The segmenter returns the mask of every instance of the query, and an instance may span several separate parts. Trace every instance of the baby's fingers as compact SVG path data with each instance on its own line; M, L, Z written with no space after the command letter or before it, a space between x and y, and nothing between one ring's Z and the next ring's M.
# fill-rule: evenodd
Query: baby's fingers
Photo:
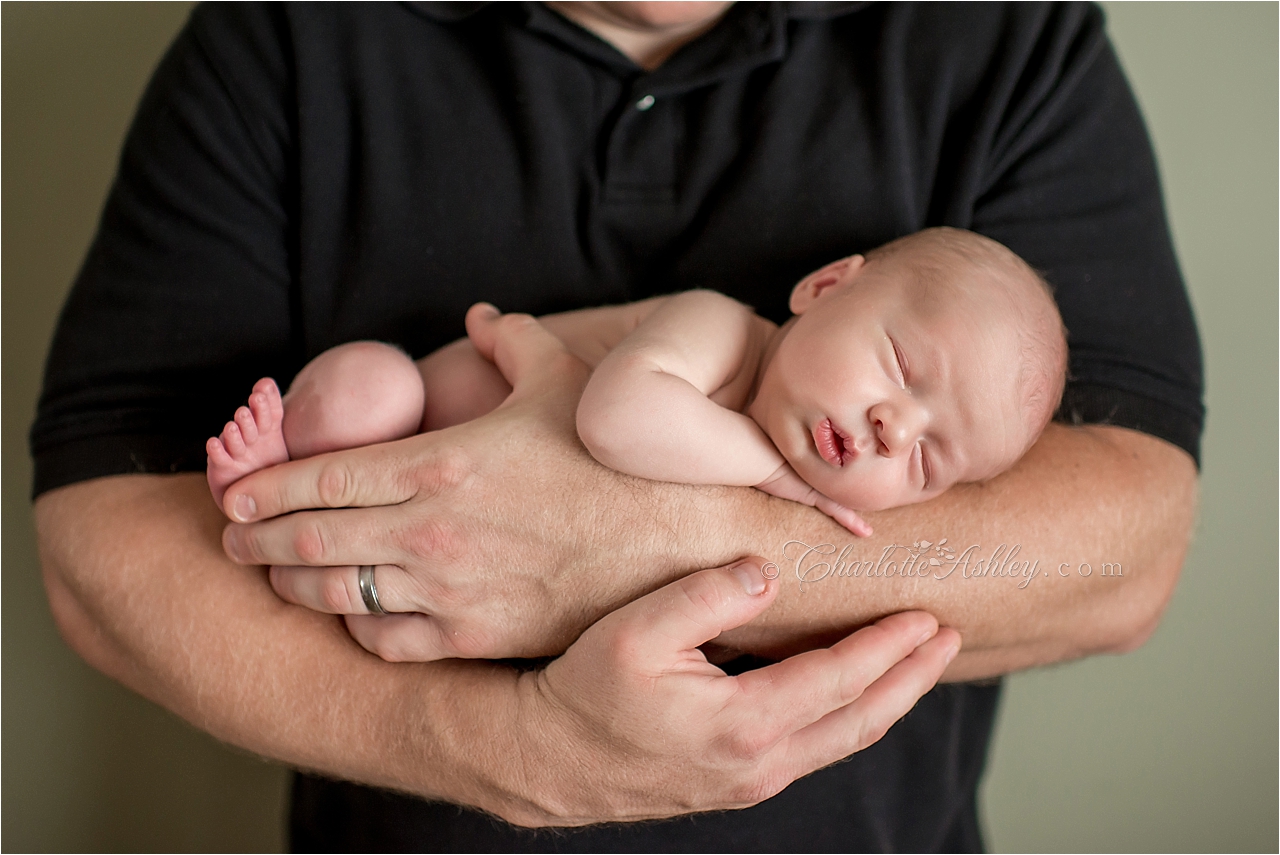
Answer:
M817 509L828 515L855 535L861 537L868 537L873 533L870 525L855 511L837 503L822 495L816 503Z

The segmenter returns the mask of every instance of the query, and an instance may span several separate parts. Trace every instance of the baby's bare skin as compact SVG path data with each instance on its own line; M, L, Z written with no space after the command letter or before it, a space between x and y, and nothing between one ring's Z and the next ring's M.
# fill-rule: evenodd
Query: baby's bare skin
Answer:
M578 409L578 435L596 459L615 470L655 480L748 486L819 508L858 536L872 533L855 509L879 510L928 500L956 483L989 478L1008 468L1031 446L1052 413L1064 379L1066 350L1056 309L1034 272L1008 250L977 234L935 228L904 238L869 255L844 258L806 276L791 294L792 319L780 328L720 293L696 291L625 305L551 315L540 319L544 327L594 370ZM383 344L359 341L324 352L301 371L283 402L273 382L263 380L220 437L209 441L209 484L217 501L235 480L264 466L334 450L379 443L468 421L495 409L511 391L498 369L480 353L492 354L498 312L493 307L477 303L467 315L468 336L413 364L402 352Z
M227 487L248 474L276 464L331 451L391 441L425 431L438 430L478 418L498 407L512 389L492 362L482 357L468 339L460 339L415 362L397 348L377 342L353 342L327 350L302 369L283 398L275 381L265 377L254 386L247 404L238 409L219 437L209 439L207 478L213 498L220 507ZM545 315L538 320L591 369L669 298L660 297L623 305Z

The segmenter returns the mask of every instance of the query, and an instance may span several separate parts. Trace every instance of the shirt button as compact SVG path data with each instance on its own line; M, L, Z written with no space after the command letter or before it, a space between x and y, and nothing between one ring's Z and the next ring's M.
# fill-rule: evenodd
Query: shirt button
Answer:
M636 102L635 105L636 109L640 111L648 111L654 104L656 99L651 95L645 95Z

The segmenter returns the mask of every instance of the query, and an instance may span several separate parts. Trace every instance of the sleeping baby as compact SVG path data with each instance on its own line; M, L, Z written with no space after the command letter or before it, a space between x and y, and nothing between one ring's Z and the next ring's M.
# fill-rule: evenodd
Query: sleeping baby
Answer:
M1067 351L1061 320L1047 285L1023 260L995 241L964 230L936 228L906 236L865 254L837 260L801 279L790 296L791 319L779 327L731 298L711 291L692 291L624 305L543 316L539 323L593 370L577 410L578 435L591 454L605 466L636 476L684 483L753 486L773 495L814 506L859 536L871 533L859 513L926 501L958 483L982 481L1008 469L1031 447L1051 417L1063 392ZM468 336L416 362L391 345L357 341L325 351L303 368L282 400L274 381L263 378L220 436L208 441L208 483L219 506L228 486L253 471L291 459L388 441L461 423L489 412L503 401L511 389L493 362L503 316L492 306L477 303L466 315Z

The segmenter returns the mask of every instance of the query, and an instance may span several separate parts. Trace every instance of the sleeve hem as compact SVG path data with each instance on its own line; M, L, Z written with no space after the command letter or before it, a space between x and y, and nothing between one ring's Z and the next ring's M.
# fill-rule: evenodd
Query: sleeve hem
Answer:
M32 492L33 499L47 491L81 481L120 474L167 474L204 471L207 462L203 439L169 437L150 434L101 436L74 440L36 454Z
M1133 429L1167 441L1187 451L1192 457L1197 468L1200 469L1200 441L1204 419L1204 410L1200 406L1193 412L1137 393L1094 384L1071 384L1067 388L1054 420L1073 425L1094 424L1111 425Z

